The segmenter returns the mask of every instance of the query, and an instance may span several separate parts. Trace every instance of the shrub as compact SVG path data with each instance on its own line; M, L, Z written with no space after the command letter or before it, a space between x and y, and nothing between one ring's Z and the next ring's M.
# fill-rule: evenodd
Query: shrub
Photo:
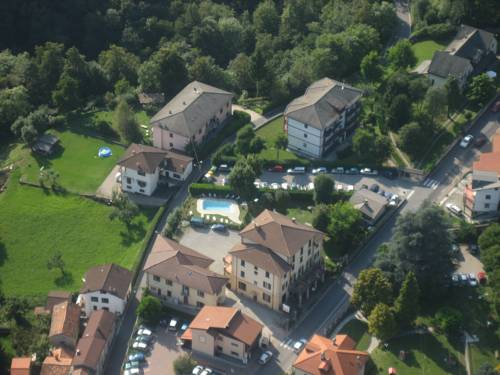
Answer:
M139 305L136 310L137 315L141 320L147 324L156 325L159 321L162 315L162 306L160 302L156 297L150 296L146 296L142 298L142 299Z
M173 365L173 369L175 374L178 375L190 375L196 365L196 363L189 354L184 354L174 360Z
M109 137L114 139L118 138L118 135L116 131L112 127L109 123L103 120L99 120L95 125L95 130L101 135L105 137Z
M182 220L182 212L181 208L177 207L176 209L169 214L167 220L166 227L164 231L164 235L169 238L172 238L173 236L177 231L180 224Z
M218 195L225 195L229 193L233 193L232 187L205 183L196 183L189 186L189 190L190 194L194 197L198 197L203 194L207 195L209 193L214 193Z
M434 320L435 323L439 329L449 335L458 333L462 325L463 321L463 316L461 312L453 308L449 307L443 307L438 310L435 315Z
M435 24L423 27L416 31L410 36L410 40L414 43L420 41L428 39L433 39L439 41L445 41L453 36L456 32L456 28L454 25L446 24Z

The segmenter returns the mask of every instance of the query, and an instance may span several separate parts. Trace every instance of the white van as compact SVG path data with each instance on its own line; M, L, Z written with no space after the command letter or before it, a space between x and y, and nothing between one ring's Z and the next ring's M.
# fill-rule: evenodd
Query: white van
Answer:
M301 166L298 166L287 170L287 173L290 174L305 174L306 170L306 168Z

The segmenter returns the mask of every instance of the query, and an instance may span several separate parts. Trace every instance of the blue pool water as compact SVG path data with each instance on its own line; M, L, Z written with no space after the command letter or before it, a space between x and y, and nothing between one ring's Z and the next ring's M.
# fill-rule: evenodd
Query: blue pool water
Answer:
M203 199L202 206L204 210L214 210L226 212L230 212L231 211L231 207L233 203L229 201L213 199Z

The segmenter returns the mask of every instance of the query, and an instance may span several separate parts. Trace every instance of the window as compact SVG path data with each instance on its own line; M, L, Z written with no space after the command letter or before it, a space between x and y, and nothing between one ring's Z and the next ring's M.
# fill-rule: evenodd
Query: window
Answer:
M94 311L97 310L97 306L94 305L93 308Z
M486 201L487 200L490 200L491 198L491 194L490 196L489 194L485 196Z
M200 135L202 131L201 127L198 132Z
M265 302L270 303L271 301L271 296L265 293L263 293L262 296L262 298Z
M310 239L308 243L309 247L310 247L312 242Z
M172 292L169 290L167 290L167 297L171 297L172 296Z
M168 279L166 279L165 282L166 285L171 286L172 286L172 281Z
M231 346L235 347L239 347L239 344L237 343L231 342Z
M145 192L144 189L140 189L139 191L143 193Z
M303 247L301 247L300 255L303 255Z
M132 179L129 177L126 178L127 184L131 184L132 183Z
M159 287L157 290L157 295L160 296L162 295L161 290Z
M143 181L139 180L137 182L140 187L142 188L146 187L147 183Z
M263 287L267 289L271 290L271 284L269 283L264 281L263 283Z
M246 291L246 284L242 282L239 282L238 285L238 289L245 291Z
M198 308L202 308L204 305L205 304L199 301L196 302L196 307Z
M169 147L173 147L173 143L169 143Z
M198 296L203 298L204 296L204 292L199 290L198 289L197 294Z
M305 132L304 134L304 138L307 138L308 136Z
M169 133L170 138L173 138L173 133Z
M207 342L206 341L206 340L205 336L200 335L199 337L199 341L203 343Z
M91 297L91 301L94 302L98 302L98 297Z
M303 147L306 148L307 148L307 144L305 143L303 143Z
M101 302L104 303L109 303L109 299L107 298L101 298Z
M238 357L239 357L239 354L237 352L231 351L231 353L230 351L231 355Z
M490 208L490 204L489 203L485 203L484 207L485 209L489 209Z
M173 177L178 179L182 178L181 177L179 174L175 173L173 173Z
M139 170L138 169L137 174L141 176L145 176L145 172L141 170Z
M108 311L109 311L109 308L107 307L102 307L103 310Z
M267 271L266 270L265 276L266 278L270 278L270 273Z
M308 127L308 125L306 124L304 124L304 128L307 129Z
M219 351L223 351L223 348L220 346L216 346L216 349Z
M245 276L245 272L244 271L240 271L240 275L243 279Z
M300 263L304 262L303 261L303 257L301 255L300 259Z
M159 282L160 281L160 277L155 275L154 274L153 279L154 281Z
M295 255L293 255L292 258L292 263L295 263Z
M258 267L256 266L254 266L254 271L258 271Z
M241 267L245 267L245 260L240 260L240 263Z
M223 108L221 108L220 111L220 113L223 113Z

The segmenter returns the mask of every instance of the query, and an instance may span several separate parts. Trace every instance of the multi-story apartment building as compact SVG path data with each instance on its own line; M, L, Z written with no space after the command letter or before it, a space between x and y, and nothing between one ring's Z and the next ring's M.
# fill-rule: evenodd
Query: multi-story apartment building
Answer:
M233 290L275 310L287 310L287 303L293 287L307 275L310 281L316 277L315 271L322 266L321 250L324 234L309 226L301 224L281 214L269 210L265 210L240 232L241 242L234 247L230 253L230 259L226 258L226 272L230 277L230 286ZM295 292L300 290L296 287Z
M360 99L363 91L328 78L324 78L315 82L308 87L305 94L289 103L284 112L284 130L288 137L288 148L307 157L320 158L333 151L345 141L354 131L358 123L358 116L360 112Z
M158 235L155 240L151 252L146 261L144 268L147 288L155 295L165 302L173 304L181 304L196 308L201 308L206 305L216 306L223 303L225 296L225 286L229 278L211 271L209 267L214 260L163 236Z
M213 132L217 131L224 121L232 115L232 102L233 94L197 81L193 81L182 90L161 109L150 121L152 127L153 143L155 147L166 150L174 149L184 151L189 144L201 144Z
M473 163L472 173L469 176L464 193L464 214L472 219L490 218L500 214L500 133L496 133L492 140L492 151L480 155L479 159Z

